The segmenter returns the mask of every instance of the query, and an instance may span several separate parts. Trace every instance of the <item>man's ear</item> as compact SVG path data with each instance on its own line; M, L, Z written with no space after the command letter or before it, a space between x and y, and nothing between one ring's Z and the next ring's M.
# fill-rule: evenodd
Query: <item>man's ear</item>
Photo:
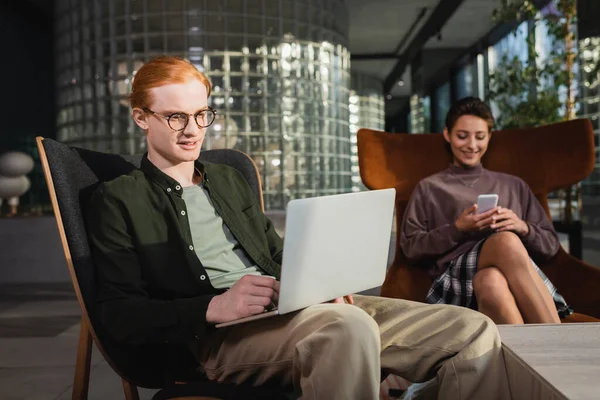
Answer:
M148 130L148 124L146 119L147 117L147 113L145 113L142 109L138 108L134 108L132 111L132 117L135 122L139 127L145 131Z
M445 127L443 131L443 135L445 140L449 143L450 143L450 136L449 136L450 134L447 128Z

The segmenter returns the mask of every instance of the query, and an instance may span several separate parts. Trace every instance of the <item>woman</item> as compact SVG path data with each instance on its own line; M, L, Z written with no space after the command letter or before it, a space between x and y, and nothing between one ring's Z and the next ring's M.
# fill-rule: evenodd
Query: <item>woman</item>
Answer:
M487 149L495 119L488 106L479 99L470 97L456 102L448 112L443 134L452 152L453 162L447 169L424 179L415 188L404 215L401 231L401 246L406 256L415 263L435 265L430 271L434 279L426 299L430 303L443 303L459 305L478 310L499 324L548 323L560 323L560 318L573 313L550 281L537 267L531 258L544 261L556 254L560 245L556 234L542 207L525 182L515 176L486 170L480 162ZM499 207L479 214L475 202L479 194L499 194Z

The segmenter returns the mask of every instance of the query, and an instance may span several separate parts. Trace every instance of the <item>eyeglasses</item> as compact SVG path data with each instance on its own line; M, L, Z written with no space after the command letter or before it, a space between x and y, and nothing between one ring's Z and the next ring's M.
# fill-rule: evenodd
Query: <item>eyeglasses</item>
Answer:
M168 116L165 116L147 108L143 108L144 111L166 120L170 128L175 131L183 131L186 127L189 121L189 117L193 116L198 127L201 128L205 128L211 125L214 122L217 111L209 107L206 109L201 110L194 114L174 113Z

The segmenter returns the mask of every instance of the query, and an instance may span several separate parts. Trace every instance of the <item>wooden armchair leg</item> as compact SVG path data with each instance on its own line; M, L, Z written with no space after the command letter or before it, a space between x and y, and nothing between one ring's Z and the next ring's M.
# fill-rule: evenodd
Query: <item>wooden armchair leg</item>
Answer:
M122 378L122 382L126 400L139 400L139 395L138 391L137 386L133 385L129 382Z
M83 317L81 321L79 340L76 363L75 368L74 381L72 395L72 400L87 400L88 394L90 372L92 349L92 337L87 324Z

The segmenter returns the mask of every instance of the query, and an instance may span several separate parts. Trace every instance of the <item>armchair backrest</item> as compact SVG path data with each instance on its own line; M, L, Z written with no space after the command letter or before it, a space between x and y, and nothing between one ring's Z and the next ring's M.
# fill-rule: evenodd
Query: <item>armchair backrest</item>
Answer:
M518 176L528 183L534 193L548 212L547 193L563 188L581 181L593 171L595 163L594 134L590 120L579 119L536 128L499 131L493 133L488 150L482 161L485 168ZM441 134L393 134L361 128L358 133L358 151L360 172L363 183L370 189L378 189L396 187L398 202L407 202L416 184L425 177L445 169L452 160L450 150ZM398 218L402 217L402 213L397 210Z
M139 167L141 156L123 156L70 147L51 139L37 138L38 147L64 250L73 285L82 311L83 317L91 331L94 341L107 361L116 372L128 381L138 386L152 388L162 387L165 374L164 365L165 350L155 346L130 346L117 343L104 331L95 312L94 297L96 278L95 267L91 257L84 219L87 203L93 191L101 182L108 181ZM248 181L262 204L262 192L257 168L253 161L244 153L229 149L201 151L200 160L230 165L238 170Z

